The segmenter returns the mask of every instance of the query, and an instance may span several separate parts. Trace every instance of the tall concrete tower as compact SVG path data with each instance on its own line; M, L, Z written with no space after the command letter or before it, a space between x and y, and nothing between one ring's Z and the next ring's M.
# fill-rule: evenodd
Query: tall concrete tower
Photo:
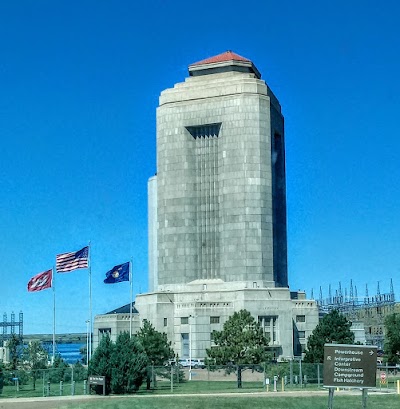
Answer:
M284 123L280 104L251 61L229 51L189 66L189 78L162 92L157 113L157 206L150 206L158 215L151 214L152 220L157 220L157 230L152 225L150 238L151 258L158 252L158 259L150 262L159 268L152 275L152 289L172 289L196 280L220 280L248 287L287 287L287 258Z
M176 354L183 358L204 358L207 349L213 345L212 331L222 329L224 324L234 312L245 309L258 321L269 339L269 351L277 358L289 359L304 352L307 337L318 323L318 308L313 300L305 300L305 293L289 291L287 275L287 259L284 124L279 103L252 62L229 51L220 55L189 65L189 78L162 92L157 113L157 174L149 179L149 293L136 295L135 305L137 312L133 325L134 331L138 330L143 319L149 320L157 330L166 333ZM129 320L122 307L121 314L105 314L96 318L95 336L108 332L114 340L120 331L128 329Z

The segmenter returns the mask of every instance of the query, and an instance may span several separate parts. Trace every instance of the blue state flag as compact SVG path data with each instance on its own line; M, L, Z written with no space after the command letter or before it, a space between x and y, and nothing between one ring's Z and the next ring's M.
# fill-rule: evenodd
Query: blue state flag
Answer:
M129 262L126 262L126 263L114 266L113 268L106 273L106 278L103 282L107 284L112 284L125 281L129 281Z

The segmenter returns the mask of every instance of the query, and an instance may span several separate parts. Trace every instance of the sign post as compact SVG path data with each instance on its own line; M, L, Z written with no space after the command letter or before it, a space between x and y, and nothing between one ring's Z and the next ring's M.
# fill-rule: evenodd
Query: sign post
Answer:
M329 387L329 397L328 408L333 409L333 398L334 388L362 388L362 401L363 409L366 409L367 399L367 389L376 387L377 351L377 346L337 344L324 344L324 387Z
M362 409L367 409L367 390L365 387L362 391Z
M277 384L278 376L275 375L273 379L274 379L274 385L273 383L274 387L274 392L277 392Z
M334 392L334 388L330 387L329 388L328 406L328 409L333 409L333 400Z

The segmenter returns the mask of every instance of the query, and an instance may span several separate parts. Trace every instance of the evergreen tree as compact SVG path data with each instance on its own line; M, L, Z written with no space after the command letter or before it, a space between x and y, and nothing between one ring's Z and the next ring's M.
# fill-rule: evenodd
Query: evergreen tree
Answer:
M393 313L395 314L388 315L385 320L385 345L384 347L386 356L389 363L396 364L400 362L400 314Z
M117 341L114 343L110 340L109 336L103 337L90 362L88 372L91 375L106 376L106 394L112 392L117 394L133 392L137 391L142 383L146 375L147 359L144 349L138 340L134 337L130 338L129 334L125 332L118 335ZM101 387L96 387L96 393L102 393Z
M113 351L111 362L112 369L111 380L111 388L113 392L117 394L135 392L138 390L146 376L146 373L148 360L144 349L136 337L130 337L129 333L126 332L119 334Z
M157 366L162 366L165 362L174 357L174 353L171 347L171 342L167 340L167 335L156 330L148 320L143 320L143 325L137 333L136 336L142 345L145 351L148 358L150 364Z
M323 363L324 355L324 343L349 344L354 344L355 337L353 332L350 330L351 324L344 315L340 314L337 310L333 310L326 315L325 315L309 337L307 343L307 348L304 360L304 362L313 363Z
M106 384L106 394L109 394L111 390L112 366L111 363L115 345L111 341L108 335L102 338L89 363L88 370L88 374L91 375L105 376ZM97 393L101 393L103 391L100 391L101 387L99 386L95 388Z
M167 340L167 335L156 330L148 320L144 320L143 325L137 333L136 336L145 350L148 360L147 379L147 389L150 389L151 383L151 379L155 384L156 375L154 371L154 366L161 367L156 369L157 375L164 377L169 377L170 373L169 369L164 367L164 363L170 359L174 358L174 352L171 346L171 342Z
M10 338L7 342L7 347L9 351L10 361L9 369L12 370L16 370L18 365L19 355L19 354L18 350L21 343L20 339L16 334L12 334Z
M269 357L267 350L269 341L260 325L251 315L247 310L242 310L233 314L224 324L222 331L213 331L212 335L215 346L206 350L208 357L214 360L216 364L223 365L232 364L236 365L238 388L242 387L241 379L242 365L259 364L266 361Z

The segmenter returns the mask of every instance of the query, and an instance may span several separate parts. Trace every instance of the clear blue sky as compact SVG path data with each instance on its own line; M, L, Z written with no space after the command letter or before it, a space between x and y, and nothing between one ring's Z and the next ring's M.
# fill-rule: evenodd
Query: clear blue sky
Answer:
M0 2L0 131L1 139L0 184L0 314L24 311L25 333L52 333L52 292L27 293L26 284L32 276L53 266L56 254L79 249L92 241L93 314L104 313L129 302L129 283L106 285L102 283L108 269L133 257L134 293L147 291L147 179L155 173L155 114L160 92L185 79L189 63L230 50L252 60L281 102L286 126L289 271L290 287L318 295L320 285L327 296L328 285L348 287L352 278L360 296L364 295L366 283L373 294L379 280L381 292L388 292L391 277L400 298L400 168L399 164L400 70L400 7L398 1L262 1L246 3L229 0L193 2L181 1L21 0ZM88 313L88 270L56 276L57 332L85 332Z

